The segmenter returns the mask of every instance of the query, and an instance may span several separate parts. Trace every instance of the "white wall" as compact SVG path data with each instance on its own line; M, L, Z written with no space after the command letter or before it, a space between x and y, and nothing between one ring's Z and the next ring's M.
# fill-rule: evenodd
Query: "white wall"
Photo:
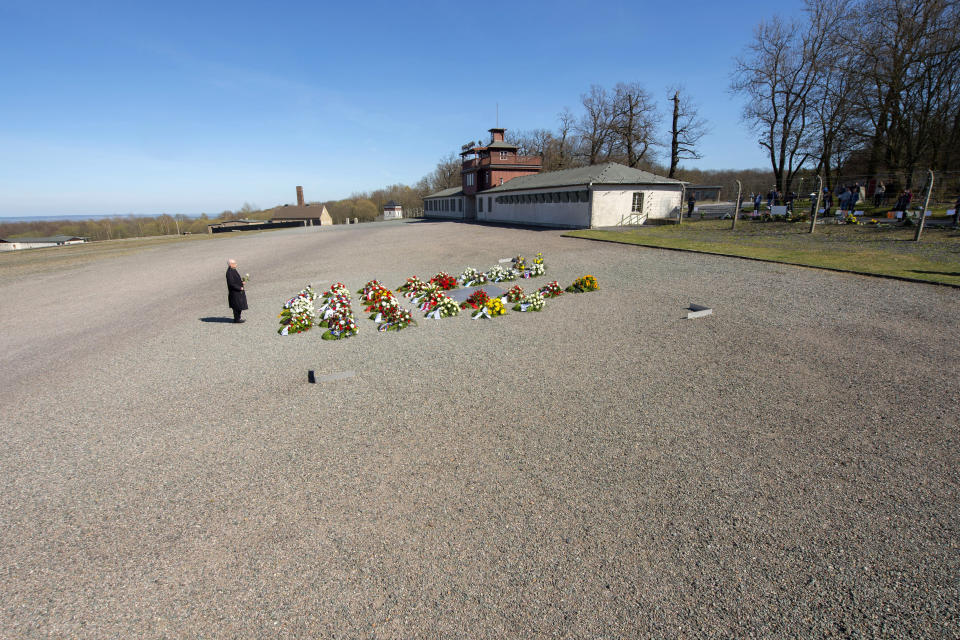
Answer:
M496 196L523 195L569 191L583 191L583 187L577 188L552 188L525 190L521 192L496 192L488 195L478 194L476 198L484 198L483 211L477 210L477 219L482 221L499 222L545 226L569 227L576 228L589 227L590 213L590 202L501 203L496 202ZM489 208L487 197L492 203L492 212Z
M384 220L395 219L401 219L403 216L402 209L396 208L397 209L392 208L386 209L385 207L383 214Z
M599 185L593 187L593 212L590 226L595 227L618 226L624 218L630 217L634 192L644 192L643 217L648 218L668 218L676 216L677 208L681 203L681 186L629 185Z
M43 248L64 245L80 244L84 242L80 240L58 243L22 243L18 242L6 243L0 243L0 251L8 251L26 249Z
M456 197L431 199L425 199L424 218L453 219L464 219L468 203L464 202L463 207L464 211L460 211L458 202L464 198L461 195ZM426 203L433 201L445 201L452 201L453 207L449 210L428 210Z

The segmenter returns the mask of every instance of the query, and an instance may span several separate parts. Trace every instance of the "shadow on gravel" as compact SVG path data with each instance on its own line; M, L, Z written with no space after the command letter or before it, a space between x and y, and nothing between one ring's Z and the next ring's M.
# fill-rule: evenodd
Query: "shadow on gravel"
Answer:
M568 227L541 226L516 223L506 223L486 221L455 219L429 218L419 218L411 223L416 224L451 223L479 226L501 228L520 229L534 231L545 231L572 230Z
M207 323L233 323L233 317L203 317L198 320Z

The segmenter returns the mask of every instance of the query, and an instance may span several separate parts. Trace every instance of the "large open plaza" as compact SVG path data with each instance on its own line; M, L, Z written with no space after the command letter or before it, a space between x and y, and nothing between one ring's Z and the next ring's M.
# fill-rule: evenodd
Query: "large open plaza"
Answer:
M562 237L562 232L444 222L407 221L147 242L113 242L0 256L0 637L163 638L347 638L950 636L958 629L960 514L958 510L960 307L955 288ZM474 322L468 314L418 324L400 332L379 333L356 303L360 334L335 342L321 340L321 330L280 337L277 316L284 301L310 282L320 291L341 280L354 293L373 277L394 289L410 276L488 268L500 259L543 252L548 271L529 286L595 274L600 291L548 299L544 310ZM249 276L247 323L229 323L224 274L229 257ZM714 308L707 318L684 320L690 302Z

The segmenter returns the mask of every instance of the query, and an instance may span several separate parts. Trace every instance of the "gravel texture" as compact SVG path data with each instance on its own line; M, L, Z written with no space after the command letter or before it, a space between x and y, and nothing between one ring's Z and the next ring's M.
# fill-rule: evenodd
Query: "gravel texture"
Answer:
M275 232L180 243L85 262L63 273L41 269L0 280L0 638L534 638L875 636L957 637L960 618L958 497L959 299L954 289L732 259L562 238L560 232L423 222ZM279 305L310 281L320 289L339 279L354 292L373 277L394 288L410 276L488 268L503 257L538 252L546 256L548 274L521 286L595 274L602 290L548 300L544 311L473 322L467 314L384 334L358 312L361 334L345 341L321 341L319 332L283 337L276 334ZM208 321L227 317L224 265L232 256L251 277L246 325ZM682 320L691 301L715 308L708 319ZM315 369L319 384L307 384L306 370Z

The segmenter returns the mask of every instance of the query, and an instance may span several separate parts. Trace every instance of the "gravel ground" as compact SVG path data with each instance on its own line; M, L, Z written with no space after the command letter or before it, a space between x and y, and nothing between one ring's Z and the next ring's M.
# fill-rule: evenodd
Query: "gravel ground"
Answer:
M109 638L530 638L875 636L957 637L960 620L958 496L960 305L953 289L731 259L563 238L556 232L425 222L287 231L182 243L86 262L62 273L39 269L0 282L0 638ZM498 258L544 252L550 281L594 273L602 290L548 301L545 311L474 322L467 314L382 335L363 317L358 337L327 343L316 333L279 337L276 316L283 301L310 281L319 288L340 279L354 291L372 277L396 287L408 276L491 266ZM246 325L208 321L229 316L223 273L229 256L252 275ZM708 319L681 320L690 301L715 307ZM326 382L307 385L308 368Z

